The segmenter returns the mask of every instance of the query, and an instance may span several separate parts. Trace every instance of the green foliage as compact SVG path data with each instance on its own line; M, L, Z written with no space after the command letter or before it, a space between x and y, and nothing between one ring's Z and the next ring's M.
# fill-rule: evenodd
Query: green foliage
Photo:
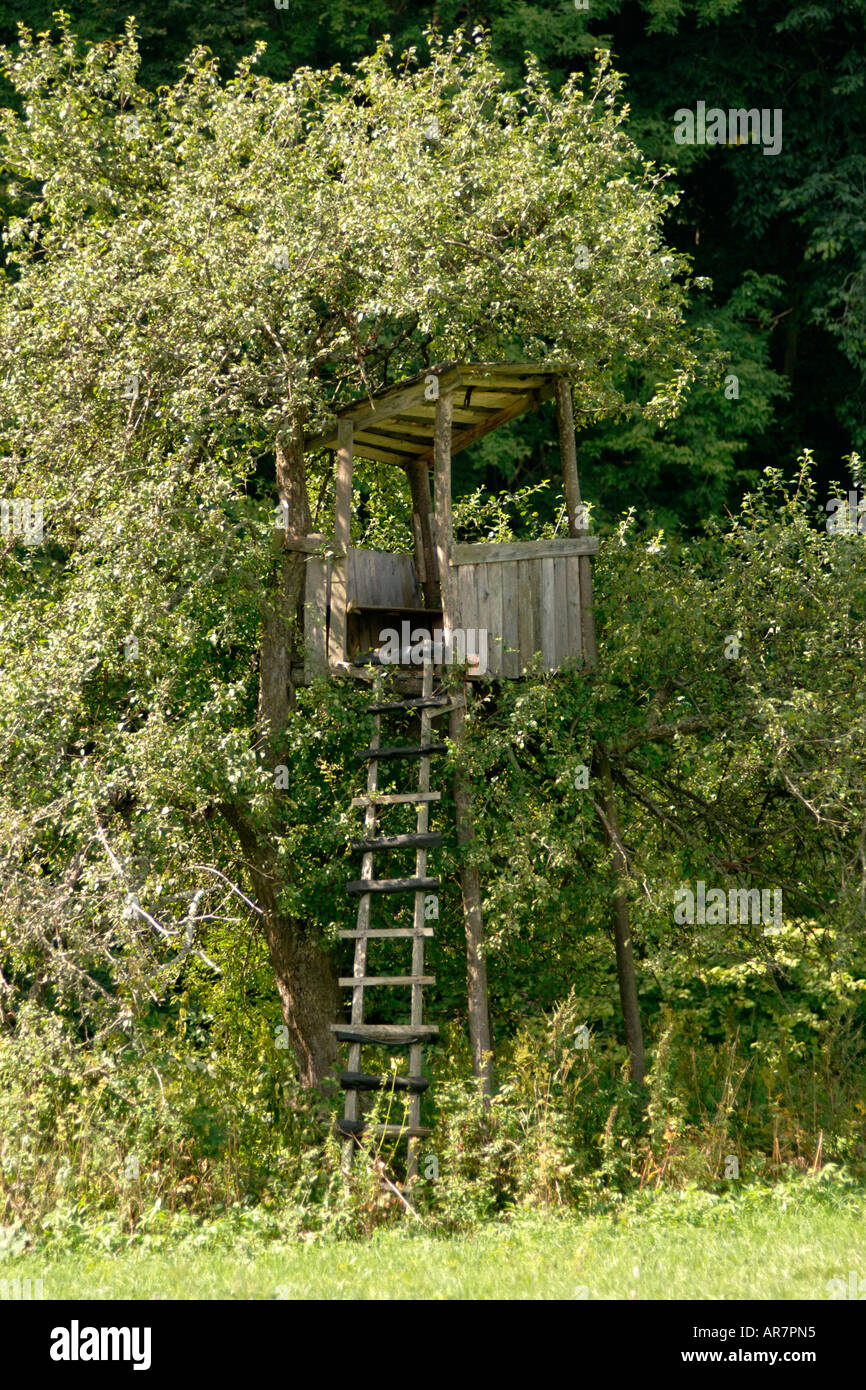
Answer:
M365 1235L408 1214L378 1188L377 1153L344 1186L328 1099L302 1094L290 1054L278 1046L280 1011L231 815L238 810L273 851L276 905L329 945L343 920L352 752L364 739L363 699L322 683L299 693L278 745L289 783L278 795L256 739L261 594L272 579L275 459L297 433L324 427L337 403L445 357L531 356L576 373L582 473L606 537L594 572L602 666L478 692L465 761L474 782L501 1086L488 1111L467 1079L464 960L453 832L446 832L440 926L430 950L445 1031L431 1101L438 1174L415 1190L420 1220L453 1232L521 1208L575 1208L660 1184L730 1196L729 1155L754 1187L829 1162L863 1172L865 575L857 534L831 536L809 454L793 476L756 465L774 454L782 402L799 423L807 409L785 384L798 350L794 332L779 371L779 324L833 333L852 372L863 368L857 151L831 172L812 158L838 127L835 113L815 122L786 181L740 151L723 152L742 253L732 257L728 223L705 254L717 288L690 306L688 258L664 246L665 224L684 248L722 206L706 150L681 152L687 211L628 133L661 161L673 160L669 110L692 92L711 101L727 47L704 44L707 26L736 47L758 20L734 0L697 6L645 5L644 73L675 34L677 57L629 115L606 59L556 93L522 49L531 30L543 61L582 66L594 37L567 6L521 5L486 38L430 39L426 62L402 61L385 45L350 72L297 69L303 44L336 41L355 57L393 10L330 5L301 44L247 60L226 80L203 49L158 93L142 75L136 33L83 51L64 21L57 40L25 33L1 58L11 93L0 136L10 210L0 308L0 459L5 497L45 499L45 543L6 545L0 599L0 762L0 1154L12 1252L41 1237L165 1242L213 1221L215 1244L239 1229ZM489 439L460 461L457 525L466 540L561 534L561 501L548 483L550 417L541 413L506 445ZM652 1063L645 1094L628 1086L609 927L613 867L592 791L574 777L605 748L620 792L637 969ZM751 885L784 893L783 929L674 922L674 890L703 876L726 890ZM409 499L402 478L365 464L352 539L392 550L408 543ZM856 16L759 5L784 44L818 32L851 37ZM857 111L861 58L844 44L834 65L811 46L804 80L813 92L827 75ZM785 212L808 241L776 267L760 246ZM334 491L323 459L309 465L315 529L327 529ZM165 24L205 43L212 18L176 4ZM861 409L842 372L832 398L855 437ZM227 16L240 50L265 20ZM704 536L687 542L643 526L698 528L715 515ZM755 489L724 525L717 518L748 483ZM595 5L599 23L620 24L622 5Z

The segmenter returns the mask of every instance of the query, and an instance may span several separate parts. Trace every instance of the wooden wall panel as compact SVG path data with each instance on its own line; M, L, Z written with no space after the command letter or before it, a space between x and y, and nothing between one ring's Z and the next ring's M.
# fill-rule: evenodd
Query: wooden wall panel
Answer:
M519 624L519 592L520 566L518 562L509 562L499 566L502 576L503 653L502 668L504 678L515 679L520 675Z
M518 621L519 643L519 674L530 664L536 648L532 588L532 561L521 563L515 566L518 579Z
M487 638L488 661L490 673L501 677L504 669L504 646L503 641L504 629L503 606L503 564L495 563L487 566L488 584L490 602Z
M570 654L569 645L566 559L558 558L553 561L554 571L555 664L557 668L565 662Z
M565 563L566 567L568 650L571 659L580 659L582 652L581 617L580 606L580 559L570 558Z
M556 628L557 616L555 606L555 561L551 558L545 558L540 561L541 569L541 629L542 641L541 648L545 669L552 670L556 668Z
M329 561L310 557L306 562L304 620L305 658L304 670L307 683L315 676L326 674L328 664L327 631L328 579Z

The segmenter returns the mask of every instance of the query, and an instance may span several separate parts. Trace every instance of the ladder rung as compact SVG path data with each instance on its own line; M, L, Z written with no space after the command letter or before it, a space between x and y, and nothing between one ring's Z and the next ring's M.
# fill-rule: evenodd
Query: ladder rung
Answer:
M338 1041L352 1043L387 1044L415 1043L438 1036L439 1032L438 1026L430 1024L408 1025L380 1024L332 1024L328 1025Z
M442 834L438 832L421 832L379 837L371 839L352 842L350 849L357 852L368 852L379 850L440 845L442 841Z
M382 893L429 891L434 891L439 888L439 879L435 877L413 877L409 878L398 878L359 880L348 882L347 889L348 894Z
M354 755L357 760L377 761L406 758L421 758L447 752L447 745L443 743L432 743L428 745L418 745L396 746L380 748L370 748L356 751Z
M368 707L368 711L371 715L405 710L447 707L451 702L448 696L433 696L432 697L402 700L373 704Z
M341 1073L339 1079L342 1089L370 1091L377 1090L401 1090L419 1094L426 1090L430 1084L428 1078L422 1076L376 1075L347 1071Z
M418 936L432 938L434 934L434 928L378 928L376 929L348 929L339 931L338 935L340 939L381 938L411 938Z
M367 1133L380 1137L407 1138L426 1138L433 1132L428 1128L420 1126L382 1125L368 1125L366 1121L360 1120L355 1121L351 1120L337 1119L336 1124L337 1132L349 1136L360 1135Z
M436 981L436 976L420 975L410 975L408 976L380 977L365 976L359 977L340 977L339 982L340 986L350 988L357 986L371 987L386 986L434 985Z
M441 799L442 791L437 791L402 793L378 793L362 795L352 798L351 807L363 807L381 804L416 803L437 801Z

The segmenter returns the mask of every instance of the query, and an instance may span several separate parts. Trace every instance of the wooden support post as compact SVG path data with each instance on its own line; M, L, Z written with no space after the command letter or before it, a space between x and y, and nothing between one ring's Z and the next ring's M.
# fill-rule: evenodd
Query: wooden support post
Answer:
M436 401L434 432L435 549L443 610L443 627L453 630L461 626L462 619L458 611L459 595L457 580L450 566L450 553L453 542L453 525L451 487L451 441L453 410L453 392L444 392Z
M565 378L557 377L555 385L558 429L564 492L570 536L577 537L585 535L587 531L581 508L581 494L577 467L571 384ZM593 586L590 555L578 557L582 647L587 665L594 666L598 660L593 611Z
M425 464L414 461L405 467L411 486L413 518L417 517L418 533L415 538L416 568L422 587L427 608L438 608L441 604L441 589L433 531L433 518L430 491L429 470Z
M466 863L466 854L475 836L470 783L464 772L458 769L454 778L454 790L458 845L461 851L460 877L467 951L467 989L470 1039L475 1077L480 1081L483 1097L488 1100L492 1091L493 1055L490 1022L481 891L478 869ZM451 431L453 412L453 396L448 392L440 395L436 407L434 441L435 540L443 609L444 628L453 631L462 626L457 576L450 562L453 531L451 488ZM450 736L458 746L462 741L466 701L469 697L469 684L464 682L464 702L450 714Z
M458 769L454 778L454 792L458 846L461 852L460 874L467 952L467 988L470 1040L474 1073L480 1084L485 1101L492 1095L494 1056L491 1032L480 877L477 867L466 864L465 856L475 837L471 788L465 773ZM464 682L464 703L450 714L450 737L458 746L462 743L466 703L470 697L470 682Z
M629 905L626 887L628 865L620 834L612 772L606 750L600 745L595 752L594 765L601 783L601 800L594 803L612 853L616 883L613 899L613 922L620 998L632 1079L642 1082L645 1072L645 1054L631 940ZM587 528L582 524L581 499L576 457L571 384L563 378L556 378L557 416L564 491L571 536L583 536ZM585 663L590 668L597 664L597 646L594 622L591 559L587 554L579 557L581 625Z
M329 660L331 664L346 661L348 554L351 524L353 447L353 421L340 419L337 426L338 443L336 462L335 528L334 533L336 555L333 564L331 580L331 618L329 630Z

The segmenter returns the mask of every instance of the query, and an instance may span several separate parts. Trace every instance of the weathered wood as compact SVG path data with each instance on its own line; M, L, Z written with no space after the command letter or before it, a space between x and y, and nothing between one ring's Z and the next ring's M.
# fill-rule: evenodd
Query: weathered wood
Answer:
M519 581L520 565L515 562L499 566L502 583L502 675L508 679L516 679L520 673L519 610Z
M405 437L422 443L426 441L428 447L432 447L434 434L433 419L417 420L407 415L398 415L388 420L380 422L377 426L379 433L393 438L406 436Z
M361 457L401 467L405 466L410 460L412 456L409 452L399 452L395 450L387 450L376 444L364 443L363 436L358 440L356 452Z
M566 562L564 558L553 560L554 570L554 612L555 634L555 664L558 669L567 659L570 653L568 638L568 612Z
M475 580L473 566L463 565L456 568L456 576L458 596L458 600L463 621L467 629L477 628L476 611Z
M582 635L580 593L580 559L570 558L564 562L566 581L566 590L568 654L571 658L579 659L582 655L583 646Z
M516 397L516 403L496 413L488 412L482 407L477 408L474 413L459 409L455 410L455 418L458 422L466 424L466 428L456 431L451 454L456 455L494 429L550 398L553 393L553 384L546 384L533 393L531 397Z
M598 537L585 535L580 537L551 538L532 541L489 544L454 544L450 549L450 565L501 563L515 561L525 561L543 558L555 558L596 553L599 547Z
M487 566L489 597L489 616L487 642L489 675L500 676L503 670L503 636L504 628L502 582L502 566L498 564Z
M383 836L366 840L355 841L350 844L350 849L355 852L361 852L425 846L434 847L442 844L442 834L438 832L427 832L423 833L412 833Z
M315 676L326 675L328 666L327 624L328 560L309 558L306 563L304 618L304 642L305 652L304 675L307 682Z
M353 426L351 420L342 420L338 423L337 439L335 502L335 520L334 537L337 548L344 551L348 549L350 540L353 458Z
M371 1125L363 1120L347 1120L338 1118L335 1123L335 1129L337 1133L353 1136L357 1135L368 1134L378 1137L405 1138L419 1138L428 1137L432 1131L428 1128L421 1126L390 1124L381 1124Z
M489 584L489 567L485 564L478 564L475 569L476 599L476 621L474 625L480 630L485 630L489 633L492 625L491 600ZM488 650L490 645L488 641Z
M572 389L571 383L559 376L555 383L555 389L560 455L564 493L571 535L583 535L587 528L578 524L578 510L581 504L581 497L576 459L576 448L574 432Z
M402 414L425 399L426 384L422 376L402 388L392 388L371 403L361 402L345 411L337 420L337 431L333 429L308 441L308 451L325 448L333 448L341 422L348 421L354 425L354 429L360 431L373 424L392 419L395 415Z
M439 879L427 877L414 878L365 879L350 881L347 885L347 892L353 895L371 893L387 893L413 891L433 892L439 888Z
M478 420L476 413L455 403L453 407L452 418L456 434L460 425L466 429L477 424ZM436 407L433 403L415 406L406 412L407 417L416 423L421 423L425 421L435 421ZM496 418L491 414L484 412L484 419ZM429 457L431 462L434 457L434 450L431 448ZM425 456L420 456L424 462Z
M357 929L340 930L337 934L340 939L351 940L357 940L363 935L370 939L377 938L413 938L417 933L418 929L414 928L382 928L368 929L362 932ZM425 937L434 937L434 928L423 928L420 933Z
M556 382L557 416L565 498L568 514L570 535L575 538L585 538L585 528L581 526L578 510L581 504L581 495L577 465L574 433L572 393L570 384L560 378ZM582 558L579 568L581 619L581 645L584 658L588 665L594 665L597 659L597 647L593 611L593 585L591 568L588 553Z
M423 1022L423 987L421 981L425 967L425 950L423 928L426 917L426 895L419 893L415 895L413 921L415 932L412 948L412 971L417 978L411 989L410 1020L413 1025ZM424 842L429 834L430 803L422 802L417 805L416 834L420 842L416 847L415 876L422 877L427 875L427 847ZM418 1153L417 1135L409 1140L407 1152L407 1181L412 1182L418 1177ZM422 700L428 701L433 699L433 662L425 661L422 682ZM420 712L421 745L430 743L432 714L428 705L423 705ZM420 1093L411 1096L409 1120L416 1132L421 1126ZM416 1075L422 1071L422 1049L420 1043L410 1045L410 1071ZM429 791L430 781L430 761L422 761L419 765L418 791Z
M435 609L441 606L441 586L434 533L434 520L430 489L430 480L427 466L413 461L406 469L411 491L414 523L417 517L417 535L415 539L415 550L416 568L419 579L423 583L425 603Z
M524 401L529 393L526 389L492 389L487 383L469 385L464 392L457 390L454 397L467 408L477 409L481 407L495 414Z
M420 516L416 510L412 512L412 529L416 572L420 584L425 585L428 574L427 559L425 555L423 534Z
M453 399L450 392L441 393L436 403L434 443L434 532L436 559L445 627L452 631L462 625L459 609L459 594L448 556L453 542L453 525L451 487L451 441L453 410Z
M353 547L348 551L347 592L347 606L351 612L361 609L392 611L403 610L428 611L418 585L412 557L407 554L394 554Z
M437 376L440 395L454 391L456 409L455 420L463 426L454 441L455 453L500 424L536 407L554 393L554 373L533 364L466 364L448 363L425 369L413 379L383 391L374 400L367 397L342 410L339 419L353 421L359 453L362 446L359 436L364 435L364 446L374 458L373 449L384 455L412 455L415 437L424 436L424 417L432 417L433 408L427 397L430 375ZM321 434L309 440L306 447L311 451L336 447L336 428L333 424ZM432 461L432 431L428 430L429 456Z
M426 452L424 441L415 439L400 439L399 448L395 446L393 434L383 431L378 428L366 428L362 431L355 431L355 452L360 453L362 445L368 445L382 450L387 453L401 455L400 461L405 464L410 462L414 456Z
M371 1024L351 1025L340 1023L331 1023L330 1030L335 1034L337 1041L366 1044L405 1044L439 1036L439 1026L430 1024L416 1025Z
M336 551L348 552L350 536L353 448L353 429L351 421L342 420L338 423L337 440L335 520L334 542ZM331 612L329 628L329 663L346 660L348 560L347 556L333 561L331 579Z
M425 793L416 792L402 793L378 793L374 796L359 796L352 799L351 807L386 804L410 803L425 801L437 801L441 799L441 791L429 791Z
M286 536L285 545L287 549L311 555L321 556L322 551L331 543L328 537L323 534L312 533L302 537L296 537ZM333 545L330 553L334 554Z
M517 564L518 588L519 675L529 664L535 652L534 623L532 587L532 562L525 564Z
M542 573L543 559L536 559L529 562L528 566L531 576L531 600L533 616L534 644L535 653L541 654L543 643L543 610Z
M437 977L428 975L413 975L403 976L362 976L340 977L339 983L342 988L354 988L360 985L364 987L408 986L421 985L435 985Z
M543 558L541 562L541 650L545 669L554 670L556 665L556 627L557 615L555 607L555 561L551 558Z
M369 893L360 898L356 921L357 932L353 968L354 974L361 977L366 973L371 904ZM364 1025L364 991L362 985L353 986L351 1020L354 1025ZM352 1092L345 1098L344 1117L349 1123L360 1118L360 1104L357 1092ZM378 789L378 762L370 761L367 772L367 793L371 798ZM369 837L374 834L377 823L375 807L371 800L365 811L365 829ZM349 1067L356 1070L360 1068L361 1046L357 1040L352 1040L349 1050ZM367 851L362 857L362 879L369 882L373 873L373 854ZM377 715L373 720L371 743L374 748L381 743L381 720ZM343 1153L343 1165L346 1169L351 1163L352 1155L351 1143L346 1143ZM382 676L378 673L375 679L375 693L380 696L382 688Z
M340 1073L339 1082L342 1089L353 1089L367 1091L408 1091L420 1094L427 1090L430 1084L429 1078L422 1076L408 1076L388 1074L378 1075L356 1071L345 1071Z
M348 613L377 614L388 614L407 617L436 616L436 610L432 610L425 607L411 607L400 603L384 604L366 604L350 601L347 606Z
M375 749L371 748L355 751L354 757L361 761L375 757L377 761L413 758L421 758L433 755L437 755L447 752L447 743L432 743L425 745L417 745L386 747Z

